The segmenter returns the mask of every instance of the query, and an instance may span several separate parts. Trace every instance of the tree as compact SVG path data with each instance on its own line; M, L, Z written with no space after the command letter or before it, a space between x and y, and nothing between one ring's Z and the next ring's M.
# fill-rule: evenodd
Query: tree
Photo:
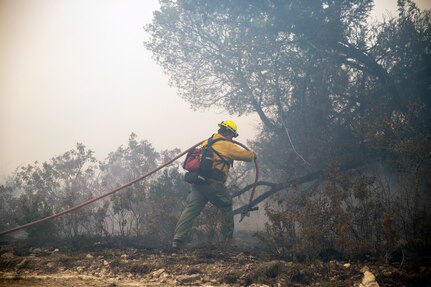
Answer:
M373 5L372 1L225 1L214 3L207 1L185 1L162 1L161 12L156 12L153 22L145 28L152 36L146 45L153 53L157 61L171 77L171 83L179 88L179 94L197 108L220 107L228 112L239 114L254 112L258 114L271 138L275 137L286 152L286 159L304 168L302 172L309 170L309 165L297 155L305 154L313 169L319 169L335 156L347 161L368 156L367 146L363 144L367 139L361 131L365 122L376 120L382 113L405 112L405 104L412 99L412 93L402 93L397 73L392 68L398 65L406 66L400 62L410 59L424 59L413 65L420 69L426 67L428 39L429 18L415 8L411 1L400 1L400 22L393 21L381 27L370 27L366 22ZM409 52L413 57L394 56L399 50L395 41L388 42L385 38L394 26L401 27L414 27L415 33L410 33L407 28L401 29L408 39L414 37L415 49ZM424 100L429 93L424 87L420 97ZM401 23L417 23L407 25Z
M399 17L370 25L367 21L373 5L372 0L336 1L241 1L226 0L215 3L210 1L163 0L160 11L155 12L153 22L145 28L151 37L145 45L170 77L170 82L179 89L179 94L198 110L216 106L232 114L256 113L262 121L261 135L251 144L260 156L264 173L273 180L284 182L311 172L323 170L335 162L378 161L391 174L400 175L400 182L396 182L397 186L406 186L404 191L397 189L394 195L416 199L407 204L393 197L389 202L404 212L398 215L378 213L363 213L363 218L372 218L377 225L381 219L394 217L402 223L397 228L407 229L411 227L423 234L426 224L417 218L429 218L424 202L429 182L424 178L429 178L430 106L431 65L430 56L430 11L421 12L411 0L398 0ZM355 217L349 217L351 221L342 223L358 227L359 238L370 241L368 235L380 236L376 230L363 229L355 225ZM317 225L331 212L345 211L332 207L314 218ZM327 198L317 201L307 197L308 207L328 203ZM376 207L381 199L367 197ZM367 186L371 190L377 189L377 180ZM296 201L294 210L302 207L304 202ZM318 197L325 188L316 188ZM407 241L415 237L404 233ZM362 211L359 206L354 206L354 210Z
M120 146L116 151L109 154L105 162L101 163L102 177L102 186L108 190L114 189L120 185L131 181L155 168L159 163L160 156L148 141L138 141L136 134L132 133L129 138L127 147ZM116 224L112 226L112 233L118 232L122 237L132 235L141 236L144 229L144 224L148 215L148 203L147 201L149 189L148 180L139 182L118 193L112 194L111 201L113 214L111 218Z
M161 12L156 13L152 24L146 27L152 37L145 46L153 52L156 59L171 77L171 83L178 87L180 94L196 108L220 107L231 113L240 114L254 112L258 114L266 130L278 137L283 150L296 155L289 157L306 169L298 155L306 153L313 165L320 169L319 163L323 162L321 155L326 154L333 158L334 151L328 153L328 147L338 143L333 131L339 131L341 137L351 133L348 126L341 126L340 109L345 106L345 93L349 91L349 70L339 68L343 62L327 55L323 51L314 49L309 39L315 39L311 33L318 24L325 24L322 28L333 36L323 35L321 39L337 41L347 39L349 30L364 28L365 14L371 8L370 1L358 1L352 4L357 9L352 9L351 1L335 1L323 6L319 1L312 4L295 1L224 1L216 4L206 1L162 1ZM344 16L343 21L326 23L326 19L337 19L329 16L334 13ZM311 145L307 143L317 139L327 144L326 149ZM308 24L300 26L297 21ZM295 146L300 146L299 154ZM304 12L297 15L299 9ZM320 15L315 20L313 15ZM336 32L332 31L335 26Z
M11 228L11 226L15 225L15 221L14 223L15 218L10 215L15 214L16 214L17 202L13 195L13 187L7 184L5 185L0 185L0 202L1 200L2 204L0 207L0 230L6 230L10 228Z
M78 143L75 149L70 150L59 156L54 157L49 162L45 162L41 165L37 163L23 167L17 172L14 178L15 182L14 189L23 190L18 199L20 206L17 216L17 223L24 224L48 216L72 207L79 203L89 199L93 197L98 188L97 180L95 180L95 173L97 169L96 160L93 155L93 151L89 150L82 144ZM74 237L84 233L92 234L93 228L92 214L95 207L87 206L73 213L65 215L54 222L51 221L29 228L30 237L37 237L42 240L47 236L59 236Z

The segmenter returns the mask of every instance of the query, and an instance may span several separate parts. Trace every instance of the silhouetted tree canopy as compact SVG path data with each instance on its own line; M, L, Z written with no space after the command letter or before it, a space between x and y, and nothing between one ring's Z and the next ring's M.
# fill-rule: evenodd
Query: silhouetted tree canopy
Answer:
M309 170L310 166L297 155L302 154L313 168L319 168L336 158L346 161L369 157L370 150L367 144L378 130L371 130L371 124L389 118L396 121L408 113L412 106L417 106L423 113L422 126L416 128L423 131L429 127L429 104L431 79L429 75L430 65L430 19L428 11L421 12L412 1L398 1L399 16L374 25L368 22L374 1L187 1L161 1L161 10L155 12L153 22L145 28L151 36L145 46L153 52L154 57L170 77L171 84L178 87L180 95L196 109L205 109L216 106L232 114L257 113L264 125L260 148L265 155L275 148L265 149L265 145L283 146L276 159L271 162L288 169L284 163L289 161L298 173L298 167Z

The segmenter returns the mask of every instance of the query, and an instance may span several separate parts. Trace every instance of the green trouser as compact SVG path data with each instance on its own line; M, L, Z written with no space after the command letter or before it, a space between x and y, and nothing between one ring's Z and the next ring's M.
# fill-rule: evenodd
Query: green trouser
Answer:
M186 206L181 215L175 229L174 240L183 242L186 240L187 236L191 229L194 221L206 205L208 201L210 202L222 212L222 235L224 240L231 239L233 235L234 225L232 206L232 199L228 193L223 183L219 182L213 182L209 184L192 185L191 191L188 196L186 202Z

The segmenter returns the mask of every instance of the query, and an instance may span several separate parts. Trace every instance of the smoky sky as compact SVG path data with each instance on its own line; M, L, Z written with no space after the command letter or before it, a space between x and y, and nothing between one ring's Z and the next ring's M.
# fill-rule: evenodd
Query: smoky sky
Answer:
M157 150L178 148L185 149L215 132L219 121L231 118L237 122L240 135L238 140L243 142L254 137L259 122L256 115L242 116L230 115L218 110L194 111L178 96L176 88L168 86L168 78L155 63L143 45L147 35L142 27L151 21L153 11L159 7L157 0L39 0L35 1L21 0L0 0L0 132L1 136L0 151L0 179L12 172L18 166L46 160L74 148L78 141L96 152L96 157L101 159L121 145L126 144L129 136L133 131L141 139L150 141ZM376 4L375 17L388 12L396 16L395 1L378 0ZM430 8L430 1L417 1L420 8Z

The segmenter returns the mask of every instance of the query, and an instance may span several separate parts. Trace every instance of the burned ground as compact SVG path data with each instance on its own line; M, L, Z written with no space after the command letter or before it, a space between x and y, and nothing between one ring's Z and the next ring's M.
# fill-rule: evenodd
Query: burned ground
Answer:
M380 286L430 286L431 278L431 266L418 266L410 268L370 261L352 262L335 260L325 261L297 262L275 256L265 251L235 247L224 248L208 247L190 248L177 253L155 248L125 248L106 246L83 250L72 249L63 245L63 249L51 247L34 248L24 245L3 244L1 248L0 261L0 286L64 286L94 286L98 287L131 286L324 286L359 286L366 269L373 273Z

